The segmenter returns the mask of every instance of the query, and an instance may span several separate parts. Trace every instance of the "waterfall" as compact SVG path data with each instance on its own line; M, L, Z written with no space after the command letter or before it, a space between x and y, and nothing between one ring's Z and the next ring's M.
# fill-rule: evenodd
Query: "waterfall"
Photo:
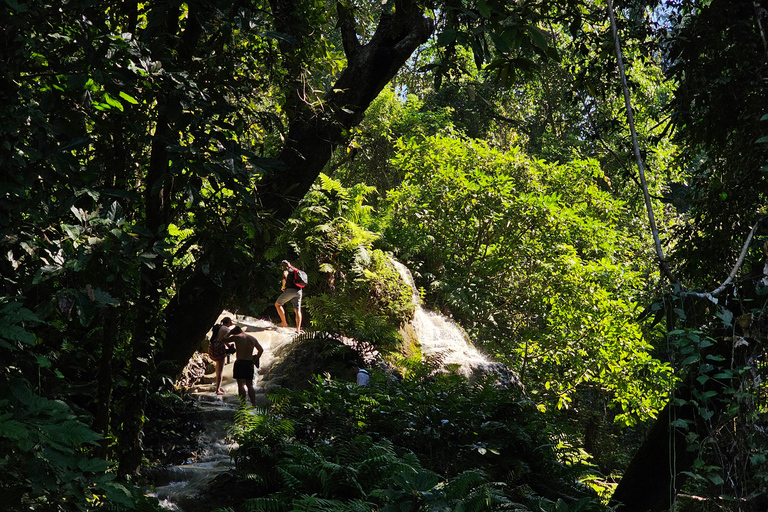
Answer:
M218 475L229 471L232 467L229 451L232 447L227 441L227 427L232 424L236 407L230 402L224 401L209 393L193 393L198 400L199 413L196 418L201 431L197 441L199 449L194 459L179 465L169 466L155 471L152 479L154 483L153 488L148 494L157 498L164 509L180 511L186 502L193 501L201 490Z
M200 384L191 388L191 394L197 398L199 410L198 421L203 433L199 439L200 449L194 459L180 465L167 467L154 473L153 488L149 494L158 498L166 509L178 511L193 510L196 497L215 477L232 469L232 463L228 453L234 446L228 443L226 428L233 423L235 410L239 402L236 383L231 378L232 371L229 363L225 366L222 386L226 393L222 396L214 395L213 384ZM498 385L511 386L518 385L519 381L514 373L502 364L490 360L474 347L464 331L451 319L423 308L412 275L406 267L397 261L391 260L405 282L411 287L415 311L410 326L424 356L438 358L443 366L456 368L462 374L470 378L479 373L496 375ZM270 369L281 357L282 349L290 344L295 336L295 330L287 328L278 328L268 321L238 316L224 311L223 316L227 315L237 319L236 323L249 333L257 337L264 350L255 385L258 402L266 403L266 394L271 386L279 387L279 376L270 376Z
M422 306L420 297L411 273L404 265L392 259L391 261L405 282L411 287L415 311L411 325L421 348L422 353L426 356L439 357L444 366L456 366L462 374L469 377L478 369L484 370L496 365L474 347L464 331L452 320L440 314L425 310Z

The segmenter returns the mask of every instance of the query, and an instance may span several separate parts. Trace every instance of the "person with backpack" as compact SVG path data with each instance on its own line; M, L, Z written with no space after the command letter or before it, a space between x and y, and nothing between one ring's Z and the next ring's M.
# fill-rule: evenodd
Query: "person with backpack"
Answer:
M281 264L283 271L282 283L281 288L282 292L275 302L275 306L281 321L278 327L288 327L284 305L290 300L293 305L296 319L296 329L297 333L301 333L302 314L301 309L301 302L303 294L303 289L307 283L306 273L292 266L289 261L283 260Z
M211 338L208 349L209 356L215 365L215 387L217 396L225 394L221 387L226 354L234 352L233 347L223 341L223 340L235 326L230 317L224 317L219 324L213 325Z

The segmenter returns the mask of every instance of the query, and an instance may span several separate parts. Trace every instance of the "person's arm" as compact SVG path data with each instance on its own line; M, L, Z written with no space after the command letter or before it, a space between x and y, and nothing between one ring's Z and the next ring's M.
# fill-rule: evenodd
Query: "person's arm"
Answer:
M261 367L260 366L260 358L263 353L263 348L255 337L253 339L253 348L257 351L255 355L253 356L253 360L256 367L257 368Z
M284 271L283 272L283 276L282 280L281 289L283 291L285 291L288 275L288 271L286 270Z

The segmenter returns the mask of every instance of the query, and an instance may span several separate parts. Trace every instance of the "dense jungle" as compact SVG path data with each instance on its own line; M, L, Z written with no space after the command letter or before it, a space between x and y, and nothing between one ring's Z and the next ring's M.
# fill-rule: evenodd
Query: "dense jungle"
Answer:
M201 357L209 331L224 310L277 323L274 302L280 291L280 261L287 259L308 273L300 353L323 355L323 363L271 393L263 407L242 402L229 433L237 441L222 503L205 511L498 511L559 512L768 511L768 422L765 309L768 292L768 12L762 0L148 0L4 0L0 12L0 492L4 511L163 511L146 489L150 469L166 463L157 444L172 438L194 444L195 405L179 378L192 357ZM411 291L391 262L410 269L423 306L456 322L480 352L515 374L514 385L500 385L492 373L472 380L430 356L402 328L414 315ZM353 387L343 368L344 359L365 360L375 350L369 386ZM354 341L347 351L330 351L312 333Z

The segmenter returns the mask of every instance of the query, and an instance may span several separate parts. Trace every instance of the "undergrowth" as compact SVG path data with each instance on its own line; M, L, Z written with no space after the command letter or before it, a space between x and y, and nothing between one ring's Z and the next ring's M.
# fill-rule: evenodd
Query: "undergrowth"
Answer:
M393 511L446 510L525 510L606 510L594 493L577 481L587 468L561 464L545 420L517 390L496 386L491 377L471 384L461 376L438 374L430 367L399 380L374 372L370 386L362 387L318 375L309 390L283 391L271 395L271 405L255 413L249 408L240 409L232 434L239 447L232 454L240 477L248 482L257 497L247 500L244 510L372 510Z

